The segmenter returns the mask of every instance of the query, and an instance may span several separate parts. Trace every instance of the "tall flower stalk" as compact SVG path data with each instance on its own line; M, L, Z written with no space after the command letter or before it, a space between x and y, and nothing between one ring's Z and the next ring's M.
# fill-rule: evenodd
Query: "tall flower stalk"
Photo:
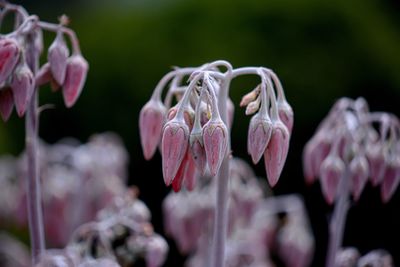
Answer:
M400 181L400 121L395 115L382 112L370 112L367 102L362 98L354 100L347 98L341 98L334 106L318 128L315 134L305 146L303 154L303 170L307 182L312 183L319 177L324 197L329 204L334 204L333 214L329 227L329 240L326 267L336 266L335 262L338 258L338 253L342 243L346 218L350 205L351 197L354 201L358 201L365 186L369 179L373 186L380 186L382 202L389 201L396 189Z
M39 98L39 86L50 83L53 89L62 88L65 103L67 107L71 107L79 97L85 81L88 68L88 64L81 54L78 41L74 32L66 27L68 20L65 16L61 16L59 25L40 21L37 15L31 15L21 6L11 4L1 0L0 5L0 26L5 16L10 13L14 14L15 21L13 31L5 34L0 34L0 112L4 121L8 120L15 105L19 118L25 115L27 164L28 170L27 201L32 257L32 262L36 264L39 254L45 249L45 240L43 228L43 215L41 205L41 194L38 163L38 154ZM42 37L43 31L55 32L57 36L48 51L48 62L41 67L39 65L39 60L43 50L43 41ZM72 55L69 55L68 47L65 42L64 36L68 37L71 43Z
M274 72L264 67L247 67L234 69L228 61L219 60L196 68L177 68L164 76L155 89L150 100L142 109L140 113L139 123L142 147L146 160L151 159L160 144L164 180L167 186L171 185L176 192L183 188L192 191L199 175L207 173L217 179L217 189L214 232L213 237L213 252L211 256L212 266L219 267L224 266L225 244L228 223L227 208L229 188L229 167L231 155L230 130L233 120L234 107L229 95L231 81L236 77L244 75L257 75L260 79L260 84L252 91L243 97L240 105L246 108L246 115L254 115L249 126L248 151L256 164L263 155L269 183L272 187L277 183L287 156L291 130L293 125L293 111L287 102L280 82ZM161 98L164 87L168 89L164 102ZM189 77L188 84L181 82L185 77ZM173 101L175 96L176 104L172 107Z

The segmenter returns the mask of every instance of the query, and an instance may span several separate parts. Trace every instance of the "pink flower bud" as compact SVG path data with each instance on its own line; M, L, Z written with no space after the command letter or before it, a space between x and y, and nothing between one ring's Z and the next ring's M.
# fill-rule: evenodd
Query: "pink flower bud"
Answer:
M195 136L191 134L190 139L190 149L194 164L199 171L201 175L204 175L206 168L206 153L204 148L202 136Z
M18 66L14 71L11 86L13 92L15 104L18 116L21 117L23 116L29 103L33 93L35 84L34 77L32 72L25 62L24 64Z
M141 143L144 156L145 160L150 160L153 156L156 150L161 138L162 134L162 129L165 118L166 109L163 104L159 101L154 100L150 100L143 107L140 112L139 119L139 127Z
M187 150L189 138L189 131L188 127L184 122L173 119L165 124L163 129L162 142L162 165L164 181L168 187L172 182L177 173L180 166L185 156Z
M206 156L207 162L212 176L215 176L218 172L223 160L225 157L227 152L228 136L228 132L226 127L222 120L218 118L219 119L212 119L204 125L203 130L203 135L204 145Z
M378 143L374 143L372 144L367 144L366 151L367 160L368 160L370 168L370 176L371 182L373 186L376 186L381 183L382 180L385 172L385 162L384 149L382 144Z
M346 248L342 248L338 253L335 258L335 266L340 267L352 267L357 266L357 262L360 257L360 253L359 252L356 248L352 247L348 247Z
M18 45L16 41L12 39L8 38L2 38L4 39L0 39L0 84L4 82L10 75L14 69L17 63L18 63L20 50Z
M36 74L35 81L36 86L41 86L49 82L53 79L50 68L50 64L49 63L45 63L38 71Z
M289 147L289 142L290 138L289 133L285 125L281 121L277 121L273 123L273 127L271 137L264 154L264 162L266 170L267 176L268 181L271 187L275 186L279 178L286 160L287 155Z
M271 138L272 130L272 123L269 117L261 115L259 113L252 117L250 123L248 133L248 143L247 141L248 152L251 156L254 164L257 164L263 155Z
M149 237L146 246L146 252L145 259L148 267L157 267L161 266L164 262L166 258L169 248L167 242L161 236L157 235L152 235L154 236Z
M184 178L185 171L188 163L187 160L187 154L182 161L176 174L172 181L172 187L174 191L174 192L178 192L181 190Z
M316 163L317 159L316 158L319 151L318 150L319 148L317 140L313 138L305 145L303 152L303 171L306 182L309 185L313 183L318 175L319 175L319 167L321 166L316 166Z
M195 188L197 179L197 173L196 168L195 161L191 153L189 151L188 154L187 164L184 175L184 184L185 188L189 191L191 191Z
M369 172L369 168L367 160L364 156L360 156L358 155L353 158L350 163L349 170L350 172L351 190L355 201L358 201L368 179Z
M63 84L66 74L67 64L69 53L69 51L64 39L62 32L58 32L56 38L50 46L48 52L48 61L50 65L51 71L54 78L58 84Z
M9 118L12 112L14 105L13 95L11 89L9 88L4 88L0 89L0 113L3 120L4 121L8 121Z
M279 117L283 123L287 128L289 132L289 134L291 134L293 126L294 120L294 116L292 107L289 104L286 100L281 100L283 101L278 101L277 104L278 109Z
M387 163L381 187L381 196L383 203L387 203L395 192L399 184L400 180L400 157L398 156L393 156Z
M343 162L339 157L332 153L323 161L321 166L320 173L320 180L323 194L328 204L332 204L335 200L337 193L339 182L342 177L345 170L345 166Z
M86 60L79 54L75 54L68 59L65 79L63 85L63 94L65 105L68 107L72 107L77 100L81 92L85 82L88 70L88 64Z

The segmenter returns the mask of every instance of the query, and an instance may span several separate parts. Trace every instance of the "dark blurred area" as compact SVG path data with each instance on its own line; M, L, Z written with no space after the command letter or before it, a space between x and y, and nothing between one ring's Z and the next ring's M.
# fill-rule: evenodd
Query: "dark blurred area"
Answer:
M274 70L282 81L288 100L295 112L295 123L288 159L280 181L274 190L276 194L300 193L304 196L316 239L316 251L313 266L324 266L328 230L327 223L331 209L324 201L318 183L310 187L304 184L301 159L303 146L310 138L335 101L342 96L366 98L372 111L389 111L400 117L400 1L356 0L351 1L285 0L261 1L257 0L219 1L170 0L60 1L32 1L14 1L24 5L30 13L37 14L43 20L57 23L57 17L65 13L71 18L70 27L75 30L80 40L83 55L91 65L84 90L76 105L70 109L65 108L61 93L52 93L48 86L41 89L40 104L52 103L56 107L41 113L40 135L46 142L53 143L66 136L73 136L85 142L92 133L113 131L121 136L130 154L130 183L140 187L140 197L152 211L154 225L157 232L162 232L161 202L168 191L161 176L161 159L158 153L149 163L142 156L138 131L138 115L141 108L148 100L159 79L174 66L195 66L218 59L229 60L234 67L251 66L265 66ZM362 254L377 248L387 249L394 257L396 265L400 265L400 250L398 244L400 236L400 189L387 205L381 203L379 189L368 184L359 202L354 204L350 210L345 231L344 246L356 246ZM231 96L236 106L235 117L232 133L233 154L251 162L246 153L247 128L249 119L238 106L241 96L253 88L257 81L254 77L239 78L232 83ZM20 154L24 146L24 122L14 113L8 123L0 123L0 153ZM165 266L182 266L182 260L171 242L171 254ZM261 163L254 167L258 176L265 176L264 167ZM44 34L48 45L55 35Z

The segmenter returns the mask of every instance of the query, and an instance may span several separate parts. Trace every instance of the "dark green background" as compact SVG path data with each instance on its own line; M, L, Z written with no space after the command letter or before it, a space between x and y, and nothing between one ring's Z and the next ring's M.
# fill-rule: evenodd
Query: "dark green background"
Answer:
M304 185L301 167L301 152L304 145L336 99L345 96L353 97L364 96L370 104L372 110L384 110L400 115L400 5L398 1L378 0L328 1L310 0L272 0L268 1L240 0L184 0L52 1L21 1L31 13L36 13L44 20L55 22L58 15L65 13L71 17L71 26L78 34L84 55L90 64L88 79L82 95L77 104L69 110L64 107L60 93L53 94L48 87L41 89L40 103L53 103L57 108L43 112L41 118L40 135L46 141L51 143L65 136L74 136L85 142L93 132L114 131L122 136L130 155L130 182L140 187L141 197L153 211L153 222L157 231L162 231L160 201L169 189L165 189L161 176L161 162L159 154L151 162L145 162L142 156L138 133L138 114L158 81L173 66L195 66L217 59L227 59L235 67L260 65L272 68L282 80L287 97L295 112L295 124L288 159L280 181L274 191L278 194L298 192L304 195L308 207L317 241L314 266L323 266L326 251L327 221L330 208L324 203L318 183L309 188ZM380 203L379 190L368 185L359 203L355 204L350 211L343 244L356 246L363 252L378 248L386 248L395 256L396 264L400 263L400 250L398 245L400 220L399 212L400 191L387 206ZM14 114L7 124L0 123L0 152L18 154L24 147L24 123ZM237 106L232 138L234 154L249 159L246 153L246 144L248 120ZM250 77L236 79L232 85L232 99L238 105L241 96L256 85L256 80ZM180 266L180 259L172 246L172 254L166 266ZM264 176L264 167L260 164L255 167L259 176ZM54 36L49 33L45 38L48 44Z

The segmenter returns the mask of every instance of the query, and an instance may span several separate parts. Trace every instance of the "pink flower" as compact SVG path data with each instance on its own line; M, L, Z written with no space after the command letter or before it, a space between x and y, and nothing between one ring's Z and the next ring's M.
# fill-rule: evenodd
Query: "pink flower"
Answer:
M139 116L139 127L141 143L144 156L146 160L150 160L153 156L156 150L161 138L162 134L163 122L164 124L166 110L163 104L159 101L154 100L150 100L142 109Z
M323 194L328 204L333 204L335 200L337 193L339 182L343 178L343 174L345 170L345 166L343 162L335 153L331 153L323 162L321 166L320 175L320 180Z
M204 125L203 130L203 139L207 162L212 176L215 176L218 172L223 160L227 154L228 134L227 128L220 118L215 118L217 119L212 119Z
M69 51L64 39L62 32L58 32L56 38L50 46L48 50L48 62L49 62L52 74L55 80L59 84L63 84L66 76L67 65L69 53Z
M63 86L63 95L65 104L68 108L73 106L77 100L81 92L85 82L88 70L88 64L86 60L80 54L76 54L71 56L68 60L67 65L66 74Z
M11 86L13 93L14 99L18 116L21 117L23 116L29 103L31 98L34 91L35 82L33 74L29 67L24 62L14 70Z
M12 112L14 105L13 95L11 89L9 88L4 88L0 89L0 113L3 120L3 121L7 121L9 118Z
M273 127L270 141L269 142L264 154L264 160L267 176L268 181L271 187L275 186L279 178L286 160L287 155L288 151L290 138L289 133L285 125L280 121L276 121L273 125Z
M400 180L400 157L396 155L397 156L391 156L393 157L389 160L385 170L385 172L381 187L381 197L383 202L388 202L396 190L399 184Z
M16 65L18 63L20 50L19 47L17 43L14 39L7 38L4 38L0 39L0 83L3 83L10 76Z
M289 134L291 134L293 126L294 120L294 116L292 107L289 104L285 99L283 99L279 101L278 100L277 105L278 109L279 117L286 127L287 127Z
M368 163L365 157L363 156L357 155L351 160L349 168L350 174L351 185L351 189L353 196L356 201L358 200L364 188L367 181L368 181L369 169Z
M272 132L272 122L268 116L264 116L258 113L253 116L250 122L248 133L248 143L247 141L248 152L251 156L254 164L257 164L263 155L271 138Z
M165 124L163 129L162 142L162 165L164 181L167 186L170 185L177 174L179 168L185 156L187 150L189 138L189 129L187 125L182 121L174 119Z

